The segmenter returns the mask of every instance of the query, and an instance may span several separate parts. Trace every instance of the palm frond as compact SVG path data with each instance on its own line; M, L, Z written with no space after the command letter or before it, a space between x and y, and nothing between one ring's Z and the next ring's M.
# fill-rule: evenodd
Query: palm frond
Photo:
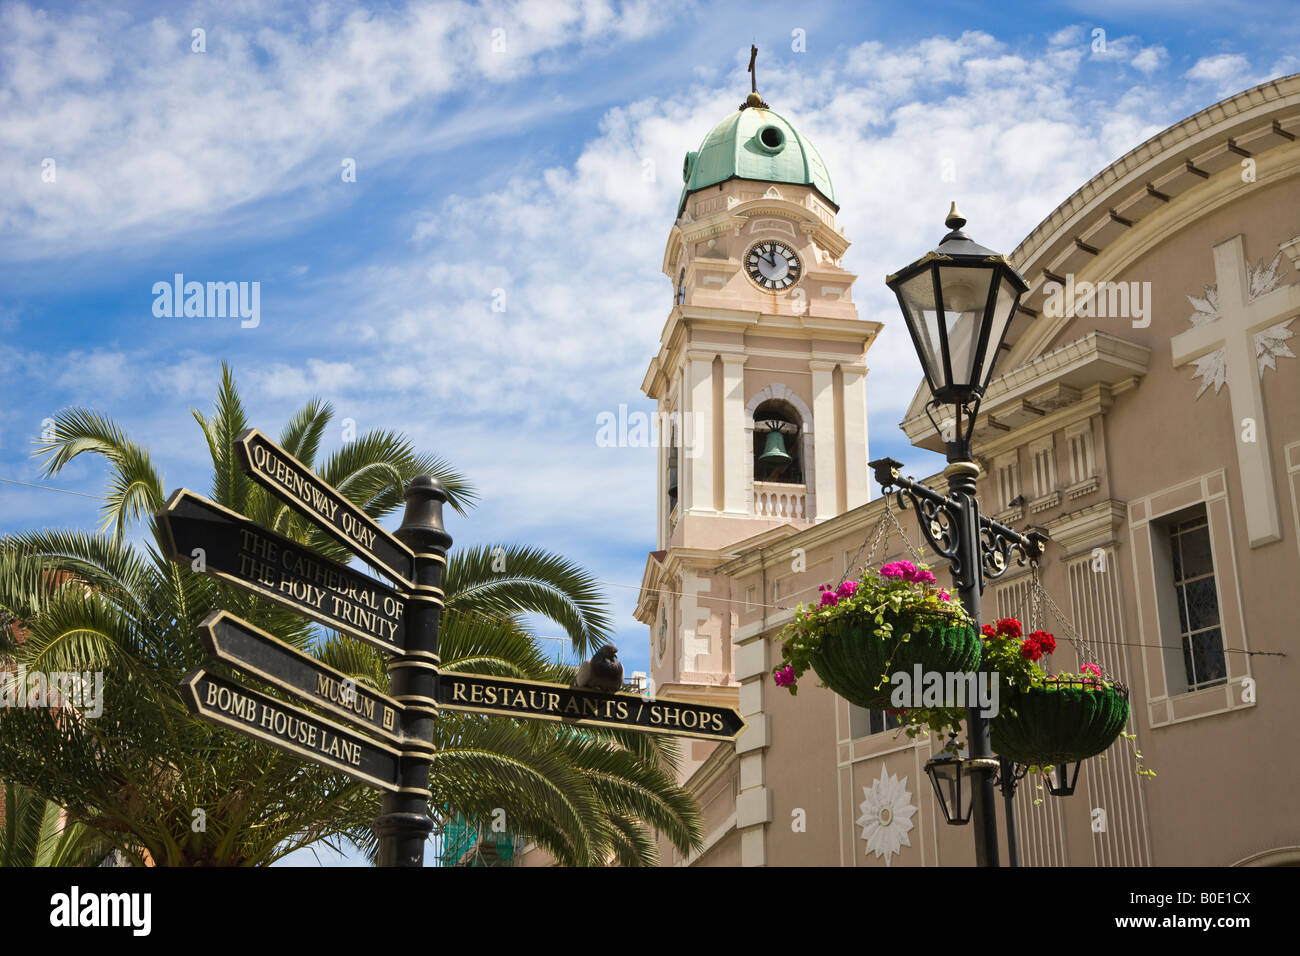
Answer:
M313 467L325 429L333 416L333 408L331 404L320 399L311 399L292 417L281 432L279 443L283 448L309 468Z
M564 629L578 654L592 654L606 641L613 629L595 577L576 564L558 555L538 548L482 545L454 551L449 558L444 580L448 610L475 612L489 616L508 617L521 613L537 613L549 618Z
M46 438L37 444L36 456L45 458L44 473L47 478L56 475L72 460L84 453L100 454L110 462L109 492L105 497L101 530L111 529L118 540L140 516L154 513L165 501L162 479L144 448L129 439L113 421L91 409L75 408L62 411L54 417Z
M0 828L0 867L58 867L91 865L107 856L110 849L101 836L83 824L69 820L66 812L55 803L44 799L28 788L12 782L7 782L0 787L0 804L3 808L3 824Z
M207 420L198 410L192 410L192 414L201 427L207 441L214 468L211 496L213 500L242 514L247 514L249 496L253 484L240 467L233 449L233 442L249 425L245 409L236 387L232 369L223 361L222 376L213 417Z
M316 470L323 479L346 494L373 518L379 519L402 505L405 485L417 475L428 474L440 481L447 492L448 501L458 513L464 513L478 496L469 481L445 460L417 454L408 440L393 432L376 430L362 434L331 454Z
M438 720L431 774L434 806L450 806L470 820L489 820L497 809L504 810L508 826L515 833L527 833L565 865L588 865L596 861L592 839L599 822L599 805L586 779L557 748L537 747L514 721L458 714L444 715Z

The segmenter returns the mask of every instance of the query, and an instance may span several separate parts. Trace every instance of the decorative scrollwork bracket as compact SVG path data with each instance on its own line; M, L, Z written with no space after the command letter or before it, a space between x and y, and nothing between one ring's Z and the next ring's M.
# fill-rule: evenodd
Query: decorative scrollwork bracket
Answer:
M888 457L868 462L884 494L893 493L900 509L905 510L909 504L916 511L923 536L936 553L948 561L958 588L976 587L983 593L986 581L1000 577L1009 569L1013 560L1017 566L1040 561L1048 537L1036 530L1024 534L978 513L978 508L973 497L944 495L924 484L901 474L902 463ZM978 516L978 542L979 568L966 569L962 560L962 537L968 524L967 501Z

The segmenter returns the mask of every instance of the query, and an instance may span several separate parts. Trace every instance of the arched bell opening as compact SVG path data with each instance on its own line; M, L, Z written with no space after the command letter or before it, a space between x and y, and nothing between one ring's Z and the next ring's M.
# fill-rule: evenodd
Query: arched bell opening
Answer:
M764 402L755 409L753 446L754 480L760 482L795 484L804 484L804 471L801 435L802 425L799 413L785 400L773 399Z

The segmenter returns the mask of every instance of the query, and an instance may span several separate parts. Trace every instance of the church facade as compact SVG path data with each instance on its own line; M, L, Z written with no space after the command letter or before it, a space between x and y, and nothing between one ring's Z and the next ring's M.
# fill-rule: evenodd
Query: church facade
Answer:
M1300 780L1290 749L1300 717L1293 594L1300 579L1300 372L1292 329L1300 305L1300 75L1250 89L1189 117L1121 157L1062 202L1009 256L1028 282L973 435L982 511L1020 530L1039 529L1051 538L1039 570L1045 603L1029 569L1014 568L983 592L984 620L1013 615L1057 634L1056 672L1094 661L1131 691L1130 735L1084 765L1074 797L1054 798L1033 777L1021 781L1013 800L1022 865L1218 865L1300 863L1300 816L1288 803ZM661 841L664 865L972 865L972 829L945 824L923 768L939 743L899 733L891 715L852 707L808 676L796 697L772 682L781 628L825 586L922 547L914 513L893 510L902 528L872 550L887 502L870 498L866 404L870 400L869 351L881 325L857 317L838 201L818 151L788 121L754 95L686 157L682 197L662 261L675 299L642 386L673 432L660 454L655 548L647 559L635 616L649 627L655 694L735 705L748 724L735 744L684 741L683 778L704 809L706 846L687 859ZM901 426L915 447L943 449L922 409L929 393L921 386ZM999 799L999 827L1006 861L1006 819Z

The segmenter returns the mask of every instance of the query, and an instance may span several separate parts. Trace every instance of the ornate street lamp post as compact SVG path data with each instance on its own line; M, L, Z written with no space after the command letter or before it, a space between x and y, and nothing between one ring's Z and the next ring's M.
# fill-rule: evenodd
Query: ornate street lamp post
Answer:
M949 563L955 587L973 620L980 621L980 597L986 581L1006 573L1013 555L1020 566L1040 558L1046 537L1035 532L1025 535L979 514L975 491L979 470L970 445L980 404L993 373L998 353L1027 284L1005 257L976 244L961 230L966 221L953 204L945 223L950 231L935 250L885 280L896 294L932 394L925 411L946 445L948 490L946 495L901 475L901 463L889 458L870 462L883 493L895 493L900 508L915 507L923 534L933 549ZM998 866L997 828L993 787L1001 763L992 755L988 721L975 706L967 710L967 756L957 770L972 777L969 783L975 827L977 865ZM952 767L935 763L929 769L938 793L941 785L951 791Z

